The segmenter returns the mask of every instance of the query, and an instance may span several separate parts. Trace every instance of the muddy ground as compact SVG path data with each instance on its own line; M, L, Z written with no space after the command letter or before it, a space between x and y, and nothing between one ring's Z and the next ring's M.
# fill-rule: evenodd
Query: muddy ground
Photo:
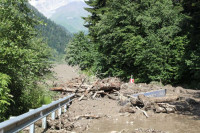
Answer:
M174 113L156 113L151 110L145 112L149 115L149 119L139 110L134 113L127 113L129 112L120 113L120 109L124 107L119 104L119 101L110 99L106 96L102 97L90 98L80 101L76 97L72 103L69 107L67 113L63 114L61 118L53 122L49 118L48 122L49 128L43 132L52 133L56 132L63 133L68 133L72 132L79 133L200 133L200 91L191 90L187 90L180 87L173 87L169 85L164 86L157 84L125 84L120 91L122 93L134 93L154 90L165 89L167 90L167 95L176 95L181 96L179 100L173 103L173 105L178 105L179 109ZM66 65L58 65L53 69L57 74L58 83L64 83L68 80L74 77L78 76L77 69L70 67ZM42 132L42 130L36 125L37 127L36 132ZM128 89L126 86L129 86Z

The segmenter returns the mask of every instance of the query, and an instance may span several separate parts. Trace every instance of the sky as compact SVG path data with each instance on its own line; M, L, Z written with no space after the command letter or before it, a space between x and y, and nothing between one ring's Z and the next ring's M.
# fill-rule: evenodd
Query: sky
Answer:
M55 11L57 9L62 6L66 5L72 2L79 1L85 1L83 0L29 0L29 3L36 8L44 15L48 18L50 18Z

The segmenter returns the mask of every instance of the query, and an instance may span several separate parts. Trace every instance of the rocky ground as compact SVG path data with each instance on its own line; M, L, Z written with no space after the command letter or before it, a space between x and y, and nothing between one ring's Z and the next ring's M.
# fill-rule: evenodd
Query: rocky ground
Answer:
M163 86L159 84L155 83L149 84L142 84L120 83L120 89L116 91L105 90L105 86L103 86L103 93L101 88L102 86L101 81L96 90L93 82L89 90L90 91L86 91L89 87L86 87L82 93L77 94L72 103L69 107L67 113L63 114L61 118L57 118L54 122L48 117L48 128L46 131L42 131L40 122L36 123L37 128L36 132L43 132L52 133L56 132L63 133L68 133L72 132L79 133L196 133L200 132L200 91L185 89L181 87L172 87L171 85ZM67 87L63 84L69 83L69 80L78 76L76 69L69 67L65 65L58 65L54 69L58 76L57 80L62 82L56 83L61 85L61 89L66 91L62 91L61 95L64 96L69 94L68 90L69 84ZM155 102L155 99L143 98L137 98L127 97L127 95L135 93L144 92L155 90L159 90L162 89L166 89L167 93L167 97L170 97L170 100L166 102ZM121 104L123 98L120 97L126 97L125 104ZM171 97L177 97L177 99L172 99L171 101ZM139 106L138 102L144 104L141 106ZM77 89L77 85L72 89ZM107 82L105 83L106 85L110 87ZM84 95L82 99L79 98ZM79 84L78 88L80 88Z

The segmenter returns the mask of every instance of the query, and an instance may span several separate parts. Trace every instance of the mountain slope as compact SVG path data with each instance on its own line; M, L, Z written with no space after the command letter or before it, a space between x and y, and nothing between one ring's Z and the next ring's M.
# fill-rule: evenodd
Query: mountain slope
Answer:
M55 10L55 13L49 18L52 20L56 23L59 24L63 26L71 32L74 33L79 31L83 31L87 32L87 28L83 27L84 21L82 18L83 17L85 17L89 15L89 12L85 11L84 8L85 7L89 7L84 3L86 2L78 1L76 2L72 2Z
M38 9L38 11L42 13L42 14L48 18L50 18L53 13L54 13L56 12L54 11L60 7L64 6L70 3L70 2L79 1L85 1L83 0L30 0L29 3L33 6Z
M35 8L33 6L29 5L29 7L33 10L36 17L43 22L43 24L36 26L36 27L44 38L45 38L49 46L57 51L58 53L63 54L67 43L68 43L72 36L70 32L68 31L62 26L56 24L49 19L48 19L43 15Z

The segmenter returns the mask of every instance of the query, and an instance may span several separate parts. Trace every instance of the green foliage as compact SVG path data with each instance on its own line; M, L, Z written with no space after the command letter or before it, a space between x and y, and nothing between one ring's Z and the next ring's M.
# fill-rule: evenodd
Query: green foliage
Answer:
M94 54L93 49L93 44L89 42L89 39L84 34L84 32L80 32L76 34L75 33L74 37L69 43L66 50L67 56L66 55L66 60L69 65L75 66L77 65L82 69L90 68L92 64L93 61L94 63L93 54Z
M49 61L51 51L50 49L42 38L38 38L38 34L35 29L35 25L40 23L34 18L32 18L30 14L32 14L27 6L27 0L4 0L0 2L0 74L1 72L0 78L1 86L3 85L5 92L2 97L6 97L7 100L11 105L6 108L6 113L3 118L7 118L11 115L18 115L25 112L30 108L36 107L38 101L37 97L42 95L45 93L39 93L41 92L38 88L39 84L42 82L46 75L50 73L51 64ZM13 102L9 102L9 96L12 95Z
M89 17L83 17L83 20L84 18L86 25L85 23L85 28L86 26L89 30L89 37L95 42L97 42L97 38L96 25L100 20L101 19L100 16L105 13L107 9L106 6L106 0L89 0L84 2L89 5L87 6L91 6L87 8L84 9L91 13L92 14L87 16Z
M100 22L96 26L98 37L99 42L100 40L99 50L104 56L109 57L104 60L106 60L107 70L106 69L107 76L116 76L124 78L129 75L133 74L139 82L159 81L161 80L165 83L174 80L175 73L178 68L174 62L177 62L174 57L175 56L173 52L185 49L175 49L180 47L185 44L180 44L181 46L174 47L169 44L174 45L173 42L176 36L181 30L179 26L184 17L179 11L173 10L174 6L171 0L167 0L155 1L151 0L143 1L137 1L131 2L128 0L121 1L117 0L108 1L109 11L103 15Z
M199 61L200 55L200 40L199 42L200 34L200 1L192 0L191 1L183 0L183 4L184 10L183 12L189 16L184 27L184 32L187 33L188 33L188 37L190 41L186 47L187 50L185 56L185 61L186 65L185 70L185 76L183 77L183 81L187 83L192 85L193 88L200 88L200 59Z
M8 107L10 104L12 95L10 95L10 91L8 87L8 85L10 81L10 77L7 75L0 73L0 121L2 121L6 119L5 116L7 109L8 111Z
M67 30L63 27L59 25L56 24L49 19L48 19L34 8L33 6L29 5L27 6L35 13L31 14L32 17L41 21L43 21L38 25L36 25L36 29L42 34L38 36L43 36L47 42L47 43L51 48L56 50L56 53L55 51L54 56L60 56L60 55L65 53L65 49L67 44L72 37L72 34Z
M154 81L161 82L165 84L169 83L174 84L184 83L193 84L198 88L198 83L200 80L200 64L199 60L200 54L200 45L198 39L200 36L200 20L200 3L197 1L189 1L185 0L181 1L167 0L139 0L135 1L129 0L90 0L85 2L91 7L85 9L92 14L85 18L86 25L89 29L89 35L85 36L80 34L75 36L67 50L67 56L66 58L69 64L82 66L81 69L88 70L101 75L100 77L111 76L116 76L126 80L133 74L136 82L149 82ZM87 65L83 65L85 61Z

